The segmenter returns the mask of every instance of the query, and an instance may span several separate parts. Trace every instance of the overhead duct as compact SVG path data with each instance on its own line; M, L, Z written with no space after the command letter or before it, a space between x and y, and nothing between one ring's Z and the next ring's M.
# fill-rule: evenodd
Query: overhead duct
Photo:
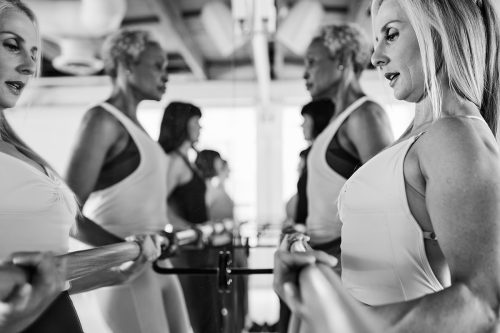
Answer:
M204 27L213 43L213 44L222 56L227 57L234 53L235 51L245 43L247 39L239 33L236 33L235 28L235 23L230 9L223 2L217 1L212 1L204 4L201 13L201 20Z
M279 24L276 35L276 39L291 51L297 55L303 56L309 44L314 36L318 33L324 14L324 10L322 4L316 0L302 0L293 6L283 21Z
M119 28L126 11L126 0L60 0L56 1L44 0L26 0L27 4L32 8L37 15L42 36L47 36L54 39L61 48L61 54L52 60L53 67L62 72L75 75L92 75L103 69L103 63L96 56L103 38L111 32Z

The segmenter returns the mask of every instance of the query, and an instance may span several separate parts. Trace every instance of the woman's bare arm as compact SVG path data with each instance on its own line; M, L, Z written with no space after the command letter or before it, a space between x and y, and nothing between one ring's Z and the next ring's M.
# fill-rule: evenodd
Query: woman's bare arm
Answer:
M82 207L95 187L100 171L103 165L109 150L118 139L123 130L112 116L96 107L87 112L82 121L80 128L65 177L67 183L74 192L79 200ZM82 216L77 219L76 228L72 231L72 236L82 241L95 246L103 245L123 241L122 239L110 233L86 217Z
M456 119L444 119L435 124L420 140L417 152L423 175L426 181L426 204L434 229L451 272L452 286L440 292L428 295L414 301L381 307L375 310L391 322L394 332L418 331L423 332L494 332L498 324L499 317L498 308L500 304L500 282L498 278L500 268L500 169L498 148L495 141L491 135L485 134L489 130L477 131L478 127L487 125Z

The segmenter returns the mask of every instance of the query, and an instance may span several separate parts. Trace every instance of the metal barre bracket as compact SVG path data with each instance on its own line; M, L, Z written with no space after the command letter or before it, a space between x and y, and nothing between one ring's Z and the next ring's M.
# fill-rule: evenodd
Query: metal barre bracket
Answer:
M273 268L256 269L246 268L232 268L232 256L230 251L220 251L218 255L218 267L208 268L169 268L159 267L157 260L153 264L153 270L159 274L174 274L205 275L216 275L218 282L218 290L222 293L231 293L232 276L239 275L273 274Z

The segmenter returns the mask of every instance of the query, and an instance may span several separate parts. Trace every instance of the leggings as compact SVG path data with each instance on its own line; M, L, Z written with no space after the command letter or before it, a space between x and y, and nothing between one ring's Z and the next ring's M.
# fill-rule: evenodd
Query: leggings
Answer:
M63 292L35 322L21 333L83 333L83 331L78 317L69 296L68 292Z

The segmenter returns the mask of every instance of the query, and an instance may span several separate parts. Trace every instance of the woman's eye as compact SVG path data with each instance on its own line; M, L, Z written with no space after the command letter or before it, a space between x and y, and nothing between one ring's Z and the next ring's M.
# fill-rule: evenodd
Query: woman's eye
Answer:
M395 41L399 35L399 34L396 30L391 28L387 30L385 39L390 42Z
M18 51L19 49L19 48L16 43L10 42L4 42L3 46L9 50L14 51Z

